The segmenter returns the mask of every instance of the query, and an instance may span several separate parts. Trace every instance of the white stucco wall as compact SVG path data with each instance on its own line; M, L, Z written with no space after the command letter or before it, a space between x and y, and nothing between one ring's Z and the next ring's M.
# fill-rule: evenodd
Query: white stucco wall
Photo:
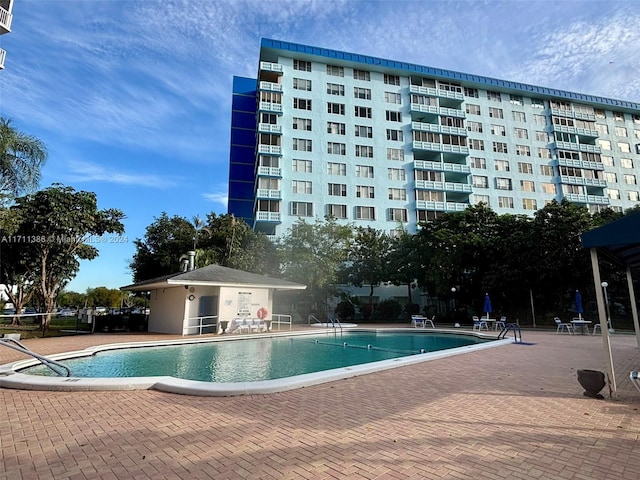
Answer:
M219 316L221 320L230 320L238 316L238 307L239 293L244 292L251 293L251 300L250 311L248 316L256 319L258 310L263 306L268 312L267 320L271 318L272 308L272 297L271 290L266 288L223 287L220 287L220 314Z
M183 320L185 316L185 309L189 308L187 297L190 293L183 286L169 287L151 291L150 306L150 312L148 326L148 331L156 333L179 334L183 334Z

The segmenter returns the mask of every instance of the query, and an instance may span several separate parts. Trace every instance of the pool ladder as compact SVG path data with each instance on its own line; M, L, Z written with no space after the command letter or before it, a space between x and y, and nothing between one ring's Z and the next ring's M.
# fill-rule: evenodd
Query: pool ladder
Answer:
M331 322L332 327L335 331L336 328L340 328L340 332L342 333L342 325L338 317L333 318L329 317L328 316L328 321L326 322L327 326L327 329L331 327L329 327L329 322ZM313 320L317 323L323 324L321 323L323 323L312 314L310 314L308 318L310 324L312 319Z
M505 339L507 334L511 329L514 333L514 341L517 343L522 343L522 338L521 329L519 325L515 323L507 323L502 329L498 335L498 339Z
M33 352L16 339L10 338L0 338L0 344L30 356L40 361L43 365L47 367L59 376L70 377L70 371L68 367L56 361Z

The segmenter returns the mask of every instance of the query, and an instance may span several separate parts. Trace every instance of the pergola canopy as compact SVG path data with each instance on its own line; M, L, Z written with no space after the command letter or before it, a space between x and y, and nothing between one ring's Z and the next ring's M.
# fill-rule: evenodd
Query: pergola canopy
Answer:
M636 271L640 271L640 212L636 212L625 216L601 227L589 231L582 234L581 239L583 248L596 248L600 252L624 266Z

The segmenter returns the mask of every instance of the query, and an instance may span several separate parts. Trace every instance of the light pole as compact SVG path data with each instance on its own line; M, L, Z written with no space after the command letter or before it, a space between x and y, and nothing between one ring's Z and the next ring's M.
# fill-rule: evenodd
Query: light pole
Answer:
M454 312L455 312L456 308L456 302L455 298L456 288L454 287L451 288L452 296L452 304Z
M609 333L614 333L615 331L613 328L611 321L609 302L607 290L608 285L609 284L605 281L601 283L601 287L603 288L604 292L605 302L607 317L607 324L609 328Z

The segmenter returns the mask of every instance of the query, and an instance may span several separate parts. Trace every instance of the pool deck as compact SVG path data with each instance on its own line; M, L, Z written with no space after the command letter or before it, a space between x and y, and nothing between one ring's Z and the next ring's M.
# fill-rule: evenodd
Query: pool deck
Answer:
M275 394L234 397L196 397L153 391L46 392L0 389L3 414L0 418L0 479L258 479L637 479L640 475L640 394L628 379L629 371L640 369L640 353L633 335L613 335L611 339L618 389L618 401L585 398L576 378L576 369L604 370L601 336L523 331L524 344L513 344ZM108 343L176 338L150 334L98 334L84 336L23 340L24 345L43 355ZM0 349L0 365L24 358L20 353L4 348Z

